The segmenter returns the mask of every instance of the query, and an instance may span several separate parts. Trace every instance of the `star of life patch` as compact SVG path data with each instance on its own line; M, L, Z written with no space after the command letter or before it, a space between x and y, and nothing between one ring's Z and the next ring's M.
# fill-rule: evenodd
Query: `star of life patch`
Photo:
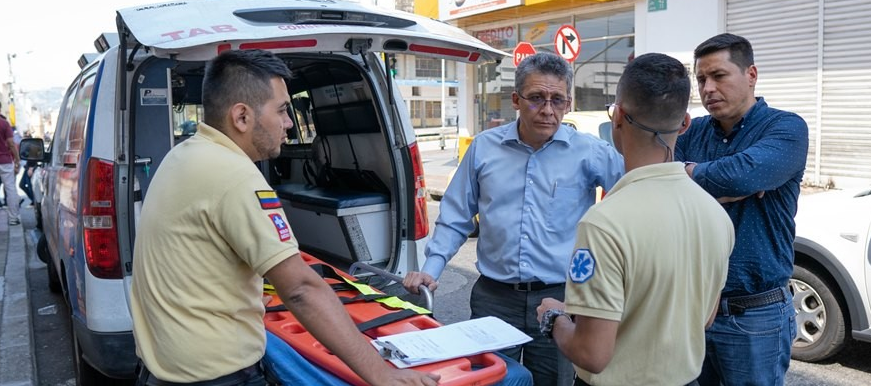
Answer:
M291 239L291 234L290 229L288 225L281 215L277 213L268 214L275 227L278 233L280 241L287 241Z
M596 262L592 253L592 252L587 249L577 249L573 255L569 269L568 275L574 283L584 283L594 276Z
M281 208L281 204L279 199L275 191L267 190L262 190L258 191L255 191L255 193L262 209L274 209Z

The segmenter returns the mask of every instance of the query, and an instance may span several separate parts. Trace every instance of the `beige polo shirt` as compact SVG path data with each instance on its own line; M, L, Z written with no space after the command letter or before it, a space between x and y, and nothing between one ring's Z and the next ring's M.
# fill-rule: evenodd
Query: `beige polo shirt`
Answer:
M730 219L719 203L688 177L680 163L648 165L631 171L619 181L602 202L591 208L578 225L576 249L567 273L566 304L569 313L619 322L614 357L600 374L592 374L575 366L579 376L587 382L596 385L684 385L699 376L705 354L704 328L726 279L728 259L734 244L734 229Z
M148 188L135 241L131 301L137 354L156 377L164 381L187 382L209 380L240 370L258 361L265 353L264 307L261 301L263 275L278 263L298 252L298 246L277 197L251 159L223 133L201 123L196 135L173 148L162 161Z

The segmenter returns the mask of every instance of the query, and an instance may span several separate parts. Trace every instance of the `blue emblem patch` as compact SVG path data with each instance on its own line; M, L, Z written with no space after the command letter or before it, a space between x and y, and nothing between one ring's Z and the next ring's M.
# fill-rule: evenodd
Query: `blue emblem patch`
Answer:
M591 251L587 249L577 249L573 255L569 269L569 276L573 282L580 283L584 283L594 276L596 262Z

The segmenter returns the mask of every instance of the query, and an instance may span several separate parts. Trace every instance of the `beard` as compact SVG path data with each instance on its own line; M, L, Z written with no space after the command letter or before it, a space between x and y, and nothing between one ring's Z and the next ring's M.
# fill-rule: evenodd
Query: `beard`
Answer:
M273 138L269 130L258 121L253 132L253 145L263 159L272 159L276 158L280 155L281 147L280 134L278 138Z

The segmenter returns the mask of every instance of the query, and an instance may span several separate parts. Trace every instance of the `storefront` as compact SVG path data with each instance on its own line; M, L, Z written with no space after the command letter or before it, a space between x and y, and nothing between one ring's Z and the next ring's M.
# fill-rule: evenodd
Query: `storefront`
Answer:
M580 49L572 65L574 70L573 111L605 111L605 105L613 101L617 82L624 67L634 54L634 1L574 1L570 0L506 1L468 0L461 2L442 0L439 4L439 18L459 26L474 36L496 48L512 53L519 42L530 43L536 52L555 52L557 48L556 37L561 26L572 26L580 36ZM515 120L516 114L511 102L511 94L514 90L514 64L511 57L501 62L468 69L466 84L474 85L468 93L467 116L475 117L464 125L473 134Z
M417 0L416 10L436 12L432 17L454 24L495 47L511 53L519 42L531 42L536 51L555 51L555 32L563 25L573 26L581 37L580 55L572 62L575 70L573 111L599 111L614 98L615 86L627 62L634 56L649 52L661 52L679 59L692 71L694 49L702 41L721 32L734 33L748 38L754 47L759 76L756 93L774 107L795 112L807 121L810 131L810 143L805 181L810 184L844 187L868 184L871 179L871 86L871 29L871 2L850 0L775 0L762 2L751 0L461 0L430 0L438 6L426 8L428 1ZM509 57L501 63L487 66L458 68L459 95L458 106L459 124L473 134L516 118L510 97L514 87L514 65ZM693 79L692 112L705 114Z

